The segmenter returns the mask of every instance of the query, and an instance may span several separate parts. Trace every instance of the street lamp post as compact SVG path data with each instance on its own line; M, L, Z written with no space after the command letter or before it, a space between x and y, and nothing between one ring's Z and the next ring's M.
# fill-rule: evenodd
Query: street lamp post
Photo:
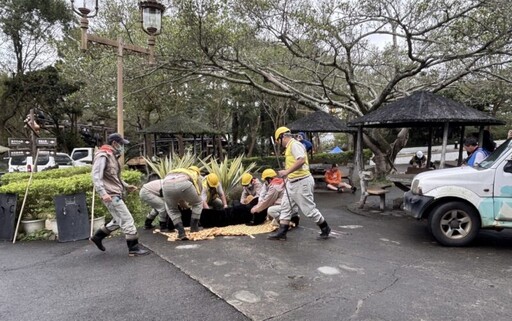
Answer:
M142 28L148 35L148 48L146 48L130 44L125 44L120 37L116 41L88 33L88 19L97 15L98 11L98 0L77 0L83 4L75 6L75 0L70 0L73 11L81 17L80 21L81 35L81 49L86 52L89 42L97 43L116 48L118 49L117 57L117 132L124 136L123 105L123 54L124 50L149 56L149 63L154 64L154 56L155 36L161 33L161 21L165 6L154 0L148 0L139 2L139 7L141 16Z

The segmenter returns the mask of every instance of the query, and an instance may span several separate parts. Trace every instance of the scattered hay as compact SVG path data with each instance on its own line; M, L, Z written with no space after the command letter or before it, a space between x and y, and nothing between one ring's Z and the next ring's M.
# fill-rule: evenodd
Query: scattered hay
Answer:
M272 225L270 221L266 221L262 224L258 225L250 226L244 224L225 226L227 227L219 227L204 229L198 232L190 232L190 228L185 228L186 233L189 240L195 241L206 240L210 240L215 238L215 236L248 236L254 239L253 235L273 232L277 227ZM167 233L162 232L158 229L154 229L154 233L159 233L164 235L168 237L167 241L176 241L177 232L173 232Z

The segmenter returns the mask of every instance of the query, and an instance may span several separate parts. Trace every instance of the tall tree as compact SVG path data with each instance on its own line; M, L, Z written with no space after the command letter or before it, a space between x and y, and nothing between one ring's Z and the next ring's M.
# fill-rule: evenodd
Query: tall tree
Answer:
M53 63L55 58L55 52L52 46L52 41L60 36L66 29L73 18L65 0L34 1L30 0L0 0L0 24L1 36L4 40L1 45L0 66L1 70L11 78L5 88L3 94L0 98L0 108L2 112L0 116L0 140L5 141L8 135L22 134L19 129L27 112L32 106L26 100L25 95L32 90L30 82L26 82L25 73L36 70Z
M512 22L507 16L507 1L477 0L374 0L352 1L308 0L303 1L273 0L256 1L178 0L176 4L177 12L175 23L180 25L180 34L173 35L188 45L170 55L169 69L188 71L254 87L264 93L290 99L313 109L321 109L327 106L345 111L355 116L361 116L380 107L385 103L421 89L437 92L454 85L469 75L491 71L497 66L510 67ZM406 143L407 134L404 130L395 142L388 142L374 129L370 135L364 135L365 143L373 150L378 168L381 172L387 171L398 150Z

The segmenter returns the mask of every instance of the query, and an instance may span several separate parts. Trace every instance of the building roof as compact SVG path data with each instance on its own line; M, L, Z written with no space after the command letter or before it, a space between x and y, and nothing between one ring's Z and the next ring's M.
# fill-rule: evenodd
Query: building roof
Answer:
M286 125L291 131L296 132L300 131L309 132L348 132L353 133L357 131L355 128L348 127L346 123L337 117L327 113L323 111L318 110L294 122Z
M502 125L506 123L478 110L465 106L460 103L445 97L428 92L422 91L418 91L409 96L394 101L348 123L349 126L378 127L423 127L450 123L467 126L488 125Z

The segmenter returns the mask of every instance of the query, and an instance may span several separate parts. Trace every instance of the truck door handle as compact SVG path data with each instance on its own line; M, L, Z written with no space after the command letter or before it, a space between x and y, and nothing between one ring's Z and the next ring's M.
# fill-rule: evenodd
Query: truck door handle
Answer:
M489 192L491 190L487 189L484 189L484 192Z

